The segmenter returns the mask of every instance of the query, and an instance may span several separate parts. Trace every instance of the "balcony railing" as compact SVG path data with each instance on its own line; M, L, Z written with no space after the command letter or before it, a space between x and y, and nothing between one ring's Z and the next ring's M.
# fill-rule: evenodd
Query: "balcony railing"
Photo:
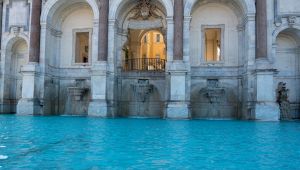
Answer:
M149 58L134 58L136 59L132 59L124 60L123 66L123 70L126 71L164 71L166 66L166 61L165 59Z

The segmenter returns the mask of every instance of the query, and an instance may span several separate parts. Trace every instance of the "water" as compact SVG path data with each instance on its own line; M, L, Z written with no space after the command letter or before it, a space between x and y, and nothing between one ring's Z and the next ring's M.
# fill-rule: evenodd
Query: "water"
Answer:
M0 117L0 169L248 169L300 169L300 122L274 122L270 123L262 122L232 121L174 121L154 119L104 119L80 117L28 117L4 115Z

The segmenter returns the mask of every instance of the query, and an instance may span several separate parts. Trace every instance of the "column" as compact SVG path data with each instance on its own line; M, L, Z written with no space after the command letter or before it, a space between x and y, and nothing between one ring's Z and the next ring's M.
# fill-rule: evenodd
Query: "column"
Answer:
M267 9L266 0L256 0L256 40L256 57L257 59L262 58L266 58L268 57L267 50L267 35L268 37L267 30Z
M3 12L3 1L1 1L0 4L0 26L1 24L0 29L0 49L2 46L2 20L3 14L2 16ZM1 57L0 59L1 61Z
M37 88L40 87L37 83L38 83L38 74L39 70L40 46L40 33L41 27L40 23L41 7L42 4L40 0L32 0L32 5L31 3L32 8L30 18L31 16L30 28L29 35L30 33L29 54L29 63L23 66L21 71L23 75L22 86L22 99L18 102L17 109L17 114L26 115L36 115L41 113L41 106L37 92Z
M184 20L183 16L184 12L183 9L183 0L175 0L174 3L174 58L172 59L177 60L183 60L183 18Z
M108 24L109 6L109 0L100 0L99 15L100 13L99 20L99 27L98 42L99 40L98 49L98 60L101 61L107 61L108 47Z
M274 75L276 71L269 62L268 57L268 46L267 15L267 0L257 0L256 3L256 62L256 69L254 74L255 78L256 91L255 100L256 102L254 112L254 119L265 121L278 121L280 117L280 112L278 104L276 102L276 98L274 86Z
M187 91L188 91L187 87L188 81L187 77L188 71L188 65L184 62L183 57L183 33L184 21L183 0L174 0L174 32L173 37L174 35L173 48L173 61L168 61L168 70L169 76L168 74L169 86L165 89L169 89L170 94L166 112L166 118L177 119L187 119L190 117L189 110L189 104L187 101Z
M99 23L98 28L99 26L98 37L98 55L97 62L94 62L91 69L91 100L89 104L88 115L90 116L105 117L109 117L108 113L107 94L107 70L108 64L107 60L108 56L108 27L109 5L109 0L100 0L99 9Z
M2 49L1 50L0 56L0 113L5 113L5 104L3 99L4 99L4 82L3 79L4 81L3 69L2 71L3 67L2 68L1 66L3 66L2 61L1 63L2 54L1 56L2 52L3 54ZM0 1L0 26L1 24L0 29L0 48L3 48L2 47L2 42L1 44L2 36L2 22L3 6L3 1Z

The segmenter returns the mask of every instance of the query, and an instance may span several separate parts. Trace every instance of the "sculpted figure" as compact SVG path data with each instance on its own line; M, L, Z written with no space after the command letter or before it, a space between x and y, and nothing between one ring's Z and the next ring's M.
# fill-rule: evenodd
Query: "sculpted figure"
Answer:
M288 95L289 89L286 88L286 83L282 82L281 81L278 85L277 94L277 101L280 107L281 117L281 119L289 119L290 112L291 108L290 107L290 103L288 99Z

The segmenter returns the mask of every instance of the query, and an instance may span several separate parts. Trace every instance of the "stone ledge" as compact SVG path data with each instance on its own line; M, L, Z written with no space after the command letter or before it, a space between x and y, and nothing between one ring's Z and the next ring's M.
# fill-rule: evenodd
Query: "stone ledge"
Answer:
M166 116L164 116L168 119L190 119L190 114L189 105L185 102L171 102L167 104Z

